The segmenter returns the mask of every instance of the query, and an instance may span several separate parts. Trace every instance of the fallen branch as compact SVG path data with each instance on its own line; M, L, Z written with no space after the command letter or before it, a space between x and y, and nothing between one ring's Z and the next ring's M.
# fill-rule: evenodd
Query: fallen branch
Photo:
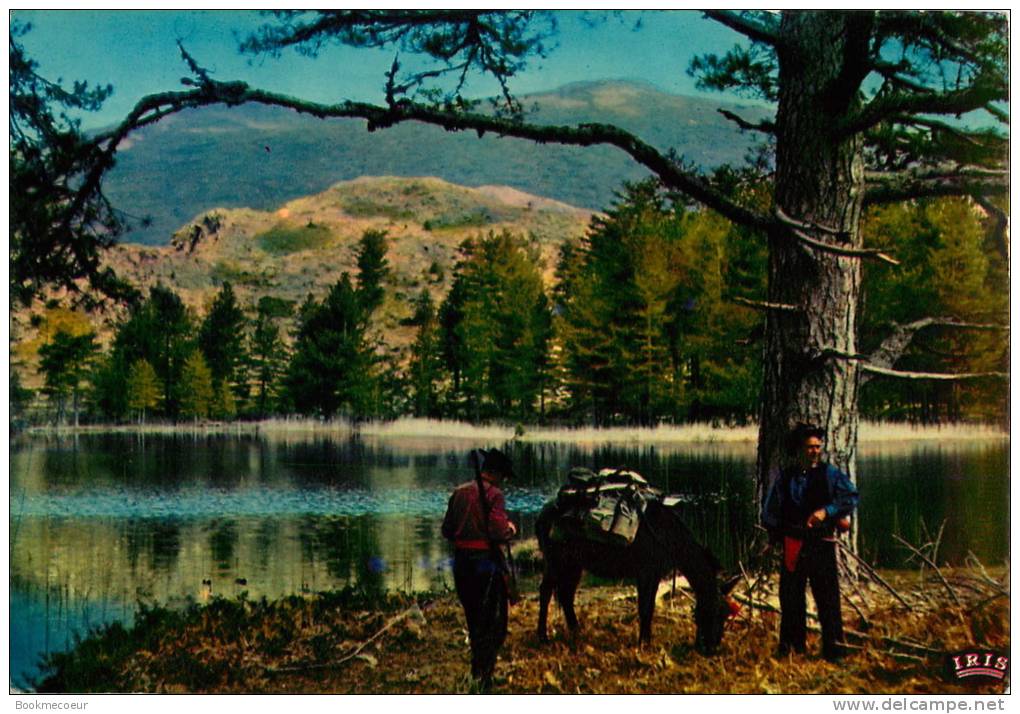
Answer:
M944 651L928 647L924 645L905 641L896 638L885 636L875 638L867 634L851 629L844 629L844 637L851 637L864 642L880 642L891 647L898 647L931 655L943 655ZM760 603L752 601L742 596L734 594L732 597L750 607L774 613L781 614L781 609L766 603ZM808 630L820 634L820 626L808 625ZM819 620L816 614L808 612L807 617L812 620ZM843 643L852 648L857 649L863 648L847 643Z
M869 576L881 585L888 591L905 607L912 610L913 608L885 579L880 576L874 568L840 541L836 540L837 546L845 553L849 555L868 572Z
M897 534L893 534L894 538L909 549L925 562L928 566L932 568L954 602L959 607L963 606L957 595L945 578L938 566L919 549L908 542Z
M396 624L412 615L424 621L424 616L420 607L416 603L389 620L383 627L357 647L349 654L337 660L323 663L310 663L274 668L266 667L266 674L272 674L300 672L336 668L355 658L362 653L365 648L379 638Z

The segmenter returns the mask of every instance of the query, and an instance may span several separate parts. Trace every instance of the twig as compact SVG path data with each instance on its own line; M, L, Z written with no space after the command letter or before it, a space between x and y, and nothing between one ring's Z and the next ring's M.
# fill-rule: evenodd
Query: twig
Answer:
M848 554L856 560L859 564L863 566L872 578L892 594L902 605L908 609L914 609L900 594L865 561L850 549L837 540L836 542L843 552Z
M954 602L958 607L962 607L962 603L936 564L922 552L897 534L893 534L893 537L913 552L933 569L939 579Z
M859 579L853 576L849 571L849 566L845 560L838 560L839 566L843 569L846 580L850 582L855 592L862 602L866 602L866 599L860 590L858 582ZM871 626L867 617L856 603L852 599L848 593L842 592L843 596L860 618L862 622L865 626Z
M860 618L863 624L866 626L870 625L870 624L866 616L861 610L858 605L854 602L846 592L843 592L842 595L845 600L852 608L857 614Z
M965 563L971 567L977 569L982 574L984 582L996 589L1000 593L1008 596L1009 593L1005 589L1002 583L991 576L977 557L972 551L968 551Z
M267 674L308 671L335 668L355 658L370 644L378 639L396 623L415 613L420 617L424 618L419 605L416 603L406 610L392 618L378 631L347 655L337 660L323 663L311 663L275 668L266 668Z
M844 629L844 636L867 642L874 642L879 641L884 644L891 647L895 646L914 651L934 655L945 654L942 650L933 649L924 645L909 642L886 636L875 638L867 634L851 629ZM757 603L738 595L732 595L735 599L753 608L775 613L781 613L780 609L766 603ZM809 625L808 629L813 632L820 632L820 628L816 625ZM807 617L813 620L818 619L816 614L808 612ZM853 648L860 650L860 646L848 645Z

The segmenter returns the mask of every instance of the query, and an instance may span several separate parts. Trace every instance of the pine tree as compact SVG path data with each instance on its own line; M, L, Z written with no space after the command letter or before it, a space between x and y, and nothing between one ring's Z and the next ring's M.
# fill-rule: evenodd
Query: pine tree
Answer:
M9 181L10 298L28 306L48 286L64 289L89 305L95 296L81 292L83 282L100 294L121 300L135 300L138 292L98 259L103 251L115 243L125 226L102 192L101 175L113 165L113 153L101 150L95 137L85 137L78 121L68 118L75 110L97 111L113 91L110 85L92 87L86 82L75 81L71 89L38 74L38 64L28 56L19 41L31 27L12 19L9 36Z
M45 385L43 391L55 405L55 420L58 424L63 421L66 401L69 396L72 400L72 411L74 427L79 425L79 406L82 387L91 362L98 350L93 333L74 335L61 329L55 333L50 341L39 348L40 363L39 367L45 378Z
M366 322L362 304L345 272L320 305L310 295L299 311L298 327L286 380L287 393L297 412L304 414L318 414L328 418L342 412L355 416L367 415L371 407L376 386L375 359L366 340L365 331Z
M414 416L427 417L434 418L440 416L438 391L442 370L442 357L437 315L430 293L427 288L422 290L416 302L413 321L419 328L411 350L411 357L409 367L409 383Z
M230 282L224 282L200 327L198 335L198 345L212 374L214 383L219 390L220 385L226 384L234 393L235 401L247 398L248 388L245 368L247 361L245 338L248 321L238 303Z
M161 387L155 371L150 363L144 359L139 359L132 364L128 374L127 387L127 407L139 413L139 423L144 425L146 411L158 405L161 393Z
M382 304L385 294L384 283L389 274L389 265L386 256L388 245L385 231L366 230L360 239L356 253L358 270L358 295L366 319Z
M159 284L150 290L149 297L142 303L133 307L124 321L119 324L115 332L111 354L96 377L97 399L109 416L120 417L128 412L125 387L130 367L137 360L144 359L152 365L163 389L162 406L164 413L174 419L179 411L179 396L181 371L185 360L194 348L194 318L175 292Z
M291 311L290 307L270 298L263 297L259 300L256 319L251 338L250 348L252 372L256 383L256 409L259 416L264 419L277 397L279 379L285 367L286 357L285 348L276 319L290 315Z
M200 350L194 350L187 358L184 363L181 375L180 388L180 411L183 416L192 418L197 421L208 417L214 404L215 394L211 372Z
M454 283L441 311L444 351L448 367L455 376L455 386L468 406L465 415L473 419L496 415L525 419L534 414L542 387L542 371L547 363L549 344L549 306L544 294L537 250L525 240L505 231L476 241L464 242Z

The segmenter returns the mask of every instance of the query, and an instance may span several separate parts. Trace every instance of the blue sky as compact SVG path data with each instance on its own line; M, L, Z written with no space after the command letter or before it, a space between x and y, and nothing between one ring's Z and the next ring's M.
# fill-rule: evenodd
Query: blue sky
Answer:
M188 73L176 49L178 37L191 54L220 80L242 79L260 87L318 101L358 100L380 102L384 75L393 59L393 52L331 47L314 60L290 51L278 59L243 56L237 52L237 40L268 19L252 12L183 10L140 11L82 10L78 11L16 10L11 13L14 20L31 23L34 29L20 41L39 64L42 76L113 84L115 92L101 112L82 118L86 129L116 122L145 94L182 88L179 80ZM690 58L703 52L724 52L742 39L737 34L690 11L623 12L605 17L592 26L582 12L560 11L556 45L547 58L536 60L511 85L517 94L548 90L573 81L617 78L642 79L675 94L697 94L693 80L685 74ZM477 82L467 88L471 96L488 96L496 91L493 85Z

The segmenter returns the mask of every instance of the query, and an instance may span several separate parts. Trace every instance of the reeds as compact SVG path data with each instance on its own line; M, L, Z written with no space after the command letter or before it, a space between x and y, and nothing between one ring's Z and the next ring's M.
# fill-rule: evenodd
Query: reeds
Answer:
M447 420L404 418L388 421L352 421L341 418L325 420L302 417L281 417L261 421L156 423L117 425L93 425L77 427L32 427L28 432L45 434L96 433L183 434L257 436L269 439L307 435L311 437L332 436L345 439L355 435L385 439L460 439L478 442L497 443L515 440L534 443L555 442L582 444L688 444L753 445L757 439L757 425L730 426L701 423L647 427L548 427L504 424L476 424ZM860 425L859 438L862 444L892 444L896 442L935 441L984 441L1009 439L1009 434L997 426L976 424L953 424L937 426L919 426L907 424L864 422Z

